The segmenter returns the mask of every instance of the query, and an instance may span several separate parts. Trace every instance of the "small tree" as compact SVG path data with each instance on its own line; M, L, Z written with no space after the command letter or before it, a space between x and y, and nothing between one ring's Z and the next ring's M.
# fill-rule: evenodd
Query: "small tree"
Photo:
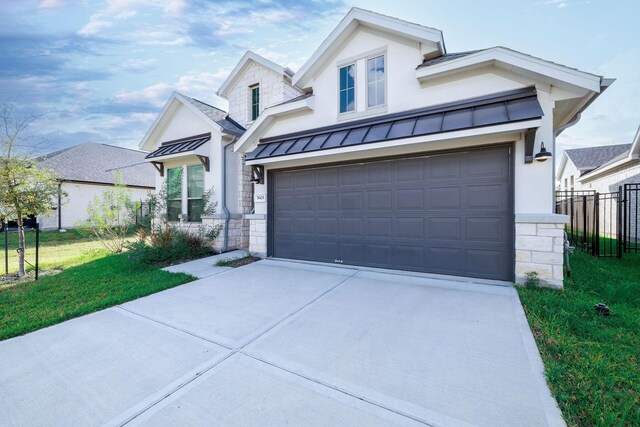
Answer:
M55 205L56 201L60 195L60 188L53 173L39 168L38 163L29 157L28 153L34 151L36 144L35 139L29 135L28 128L39 116L30 116L26 118L21 118L16 115L9 104L0 104L0 216L7 221L15 220L18 226L19 244L18 250L19 266L18 276L22 278L25 274L25 254L24 221L30 216L40 216L48 214Z
M115 184L113 188L105 191L99 196L95 197L88 207L89 220L85 226L102 242L106 249L112 252L118 253L122 252L126 242L127 233L133 226L135 222L135 213L139 207L139 202L133 202L133 193L124 183L119 172L115 172Z

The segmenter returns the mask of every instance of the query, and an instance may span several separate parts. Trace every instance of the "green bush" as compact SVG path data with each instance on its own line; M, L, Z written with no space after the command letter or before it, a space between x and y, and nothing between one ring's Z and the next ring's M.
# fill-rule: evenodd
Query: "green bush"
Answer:
M204 257L214 252L210 244L217 236L215 230L208 230L202 225L195 230L181 229L170 225L155 228L150 231L143 229L138 230L137 239L127 245L129 258L135 261L151 264L169 264ZM212 232L216 235L212 238Z

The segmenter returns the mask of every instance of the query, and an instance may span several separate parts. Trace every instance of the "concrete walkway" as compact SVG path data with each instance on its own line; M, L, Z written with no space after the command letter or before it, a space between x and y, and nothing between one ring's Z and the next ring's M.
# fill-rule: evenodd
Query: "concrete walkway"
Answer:
M216 263L222 260L232 260L242 258L248 256L248 252L243 250L233 250L235 251L228 252L175 265L163 268L163 270L171 272L180 273L180 272L190 274L196 277L201 278L207 277L227 271L231 269L230 267L217 266Z
M343 426L362 425L510 425L527 426L564 425L561 415L546 386L541 361L515 289L289 262L267 260L230 270L182 286L0 343L0 411L3 425L292 425Z

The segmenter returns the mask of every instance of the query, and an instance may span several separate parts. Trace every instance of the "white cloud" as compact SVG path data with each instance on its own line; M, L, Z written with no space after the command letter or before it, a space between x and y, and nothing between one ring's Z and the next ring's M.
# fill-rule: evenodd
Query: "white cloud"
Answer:
M118 92L115 96L115 101L119 103L128 104L135 104L146 103L160 108L166 101L172 90L171 85L164 83L159 83L147 87L141 90L128 92L124 91Z
M39 1L38 2L38 8L41 9L49 9L56 8L60 7L64 5L64 0L41 0Z

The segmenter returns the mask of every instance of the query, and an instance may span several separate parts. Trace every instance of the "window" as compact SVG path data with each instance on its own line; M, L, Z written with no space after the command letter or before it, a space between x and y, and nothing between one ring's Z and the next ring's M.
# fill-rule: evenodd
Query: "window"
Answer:
M569 190L568 189L568 178L565 178L564 183L565 191Z
M367 60L367 107L373 107L380 106L385 104L385 57L383 55Z
M251 91L251 119L252 121L257 119L259 115L260 111L260 94L259 85L255 85L250 87Z
M339 71L339 109L340 113L351 112L355 110L355 65L351 64L340 68Z
M201 165L193 165L187 167L187 192L188 221L193 222L199 222L202 220L202 216L204 209L204 202L203 198L204 190L204 167Z
M572 192L574 189L574 177L572 174L570 177L570 188Z
M178 221L182 210L182 168L171 168L167 170L167 220L172 221Z

